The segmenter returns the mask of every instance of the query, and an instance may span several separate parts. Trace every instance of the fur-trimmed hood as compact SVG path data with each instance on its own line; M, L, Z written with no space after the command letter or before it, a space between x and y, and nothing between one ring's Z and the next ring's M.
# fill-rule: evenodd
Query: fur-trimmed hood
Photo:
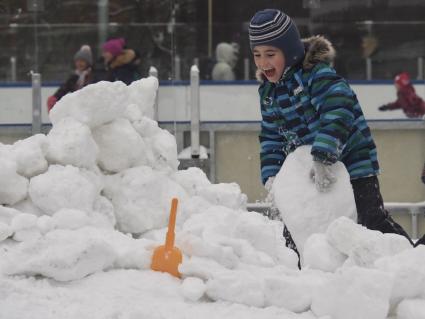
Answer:
M118 67L123 65L132 63L135 59L136 58L136 54L134 50L130 49L124 49L121 54L117 56L110 62L109 67L112 69L114 69Z
M336 55L335 49L329 40L322 36L317 35L302 40L306 50L302 65L304 69L310 69L314 67L318 63L322 62L327 63L332 65ZM256 74L256 79L263 83L266 78L260 69L257 69Z

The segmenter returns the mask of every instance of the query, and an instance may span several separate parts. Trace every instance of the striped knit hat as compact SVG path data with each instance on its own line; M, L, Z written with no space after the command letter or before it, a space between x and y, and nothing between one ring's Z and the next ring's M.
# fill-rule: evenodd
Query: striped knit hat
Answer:
M300 38L299 32L295 24L290 17L279 10L275 9L266 9L257 12L251 19L249 27L249 36L251 49L258 45L268 45L276 47L283 51L286 61L286 66L288 67L293 65L300 61L304 56L304 46Z

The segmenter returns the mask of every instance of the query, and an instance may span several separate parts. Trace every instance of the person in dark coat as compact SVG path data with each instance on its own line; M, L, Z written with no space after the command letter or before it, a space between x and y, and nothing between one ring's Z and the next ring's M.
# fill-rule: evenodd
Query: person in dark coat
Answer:
M333 171L335 162L340 161L344 164L350 176L358 215L358 223L370 229L388 233L395 233L404 236L413 244L408 234L391 217L384 207L377 176L379 172L376 147L359 103L355 94L345 79L338 75L332 66L335 50L329 41L319 35L301 41L298 29L292 19L280 10L267 9L257 12L251 20L249 27L249 35L250 43L261 84L259 88L260 104L262 117L261 130L259 137L260 145L261 176L267 190L271 189L274 177L279 171L289 153L302 145L311 145L312 167L310 176L320 192L327 192L337 180ZM289 231L285 226L284 235L288 247L293 248L294 244Z
M406 116L410 118L417 118L422 117L425 113L425 102L422 98L417 95L413 86L411 82L409 74L406 71L397 75L394 79L394 84L397 90L397 101L383 105L379 107L379 111L386 111L391 110L402 109Z
M121 81L128 85L132 82L141 78L140 73L138 69L138 65L140 61L140 57L136 51L125 47L125 39L121 38L116 38L106 41L102 46L102 54L106 69L105 78L102 80L111 81Z
M92 67L93 61L91 49L89 45L82 45L80 50L76 52L74 56L74 60L75 70L53 95L48 98L47 103L48 112L50 112L56 103L58 101L64 96L69 93L76 91L89 84L93 82L93 76Z

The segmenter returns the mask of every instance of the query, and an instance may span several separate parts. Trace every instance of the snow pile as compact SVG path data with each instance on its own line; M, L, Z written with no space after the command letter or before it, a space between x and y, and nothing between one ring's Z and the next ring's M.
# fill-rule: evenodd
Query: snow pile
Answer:
M64 97L51 112L53 127L47 136L37 135L11 145L0 145L0 307L7 318L57 318L59 312L61 318L111 318L124 319L147 318L235 318L336 319L385 318L389 315L413 319L422 318L425 311L425 247L412 249L404 237L367 230L354 222L353 203L346 171L340 166L338 189L327 195L317 193L307 174L312 158L304 148L290 155L276 182L275 197L289 228L302 248L303 269L299 271L297 254L286 247L282 235L282 223L246 210L246 198L237 184L211 184L203 172L195 167L179 172L175 138L151 119L157 84L157 79L147 78L130 84L101 82ZM149 270L153 249L164 242L171 197L179 198L176 231L176 244L183 253L183 262L180 266L181 279ZM326 204L331 196L337 210Z

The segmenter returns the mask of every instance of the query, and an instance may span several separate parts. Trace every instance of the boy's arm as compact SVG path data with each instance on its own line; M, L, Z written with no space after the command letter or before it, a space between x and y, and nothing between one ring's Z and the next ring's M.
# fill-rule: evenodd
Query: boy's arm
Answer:
M283 146L282 137L271 127L268 124L263 117L263 121L261 127L261 132L259 136L260 146L260 150L261 176L263 184L267 183L268 178L276 176L280 169L286 157L285 153L283 151Z
M264 185L267 182L268 178L275 176L279 171L286 157L285 153L283 151L283 141L282 137L278 132L277 124L273 120L273 114L271 110L265 107L262 100L265 98L264 83L259 89L261 108L262 121L261 124L261 131L259 135L260 147L261 178Z
M311 153L313 156L314 160L327 164L331 164L336 162L340 158L343 148L346 143L354 122L354 107L357 102L354 94L345 79L337 75L334 69L324 64L319 64L314 68L312 76L310 86L311 101L317 112L319 114L320 128L313 143Z

